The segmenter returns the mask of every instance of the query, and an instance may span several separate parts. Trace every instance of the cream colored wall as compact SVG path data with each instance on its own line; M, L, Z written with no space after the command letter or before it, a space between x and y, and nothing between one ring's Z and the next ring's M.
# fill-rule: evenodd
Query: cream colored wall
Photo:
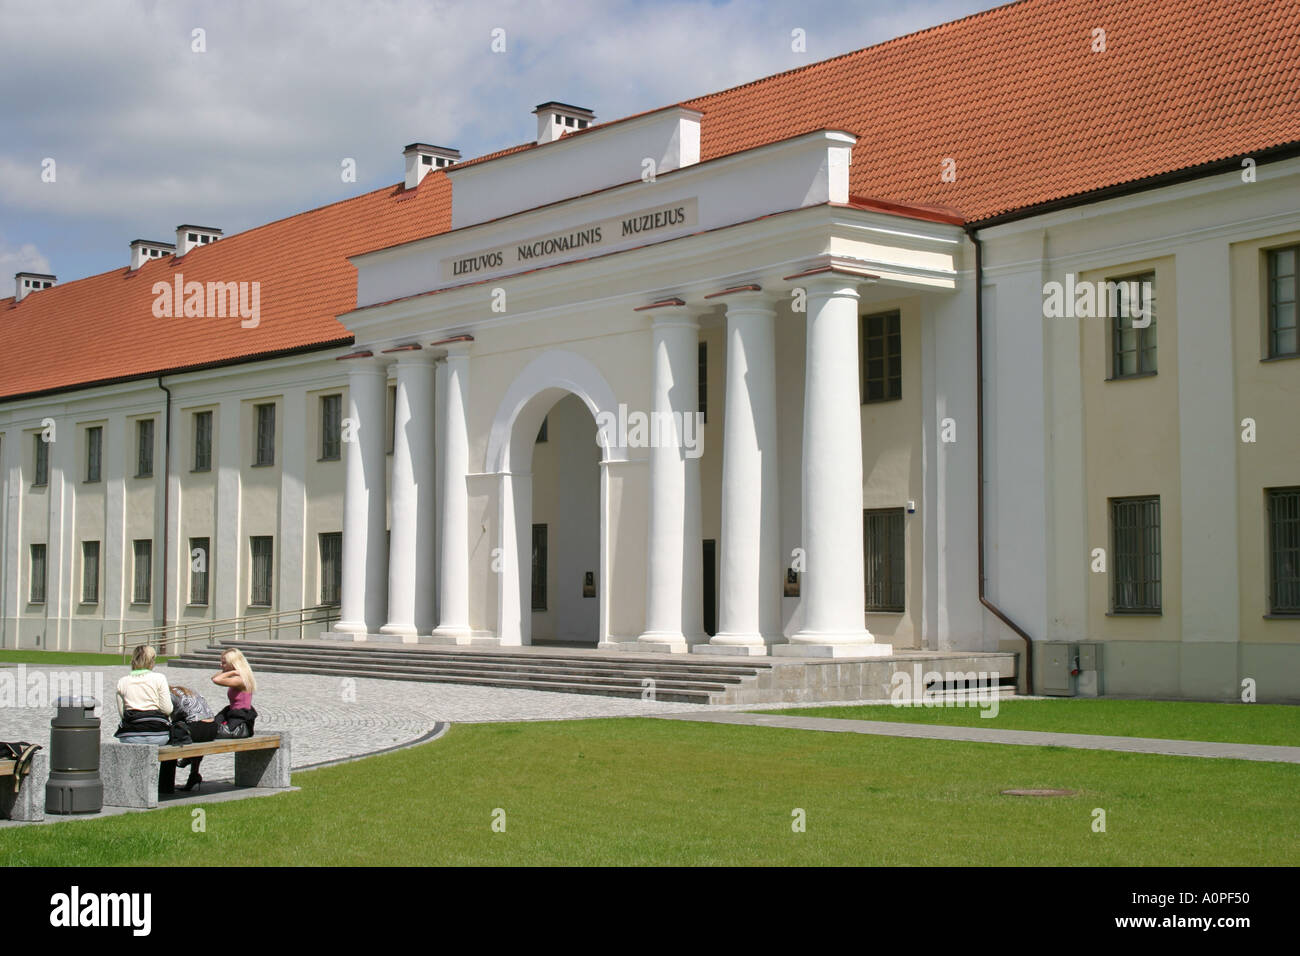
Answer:
M179 531L176 564L180 617L184 620L211 619L216 617L215 609L218 566L215 558L218 544L216 522L219 438L221 408L217 403L180 406L173 411L174 442L173 453L173 472L179 479L180 497ZM190 583L191 552L190 540L194 538L207 538L208 595L206 604L191 604ZM210 411L212 415L212 444L210 469L205 472L194 471L195 434L194 415L201 411Z
M339 459L335 461L320 461L321 441L321 397L340 394L344 416L347 408L348 391L344 380L333 386L307 392L307 429L301 440L305 443L305 460L307 464L305 480L306 509L303 571L305 600L308 606L318 604L321 596L320 534L341 532L345 471L346 445L342 445ZM425 582L421 586L433 587L432 582Z
M1177 641L1181 639L1181 520L1177 340L1177 308L1174 258L1121 262L1106 268L1080 272L1078 281L1097 282L1154 270L1157 340L1156 375L1111 381L1109 318L1059 319L1078 323L1082 364L1088 548L1106 550L1107 573L1091 573L1088 580L1088 631L1091 638L1104 640ZM1158 615L1110 614L1114 563L1110 533L1109 498L1160 495L1162 612Z
M108 480L106 461L107 442L109 437L107 417L78 421L76 428L76 462L74 474L69 478L75 482L76 506L72 539L71 610L75 617L91 619L100 616L105 597L104 572L106 541L105 499ZM82 603L84 566L82 543L88 541L98 541L100 545L98 584L98 601L92 604ZM90 427L100 427L103 431L101 451L101 479L93 483L86 481L88 457L87 432Z
M1300 358L1263 360L1267 353L1267 264L1264 250L1300 243L1300 229L1233 244L1231 255L1236 423L1240 433L1243 418L1255 419L1256 442L1236 441L1240 640L1265 644L1300 644L1300 618L1269 618L1268 515L1264 489L1300 485L1300 432L1297 428L1297 416L1300 412Z
M922 456L921 308L917 299L872 299L862 302L860 314L869 315L897 309L900 313L901 358L901 399L861 405L863 464L863 509L905 508L908 500L919 502L923 499ZM921 522L916 514L904 513L906 595L903 613L866 613L866 626L879 641L901 648L919 648L924 565ZM859 355L864 347L859 333Z
M252 582L251 538L259 536L274 537L272 607L277 607L281 599L278 570L283 558L283 542L279 534L279 499L286 438L284 434L284 395L267 392L253 397L244 397L240 404L241 517L240 564L238 603L242 613L258 614L267 612L267 607L251 605ZM275 448L274 464L267 466L254 466L256 438L256 405L272 403L276 406Z

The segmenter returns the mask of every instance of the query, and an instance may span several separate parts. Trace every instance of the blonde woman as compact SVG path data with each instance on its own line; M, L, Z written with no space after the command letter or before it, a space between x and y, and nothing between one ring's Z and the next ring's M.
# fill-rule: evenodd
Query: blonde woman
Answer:
M170 738L170 716L174 708L166 678L153 670L157 654L151 646L141 645L134 650L131 664L132 670L117 683L117 696L120 724L115 736L124 743L167 745Z
M229 704L216 715L217 728L216 737L223 738L253 736L254 722L258 715L252 704L252 698L256 688L256 681L251 668L241 651L235 648L229 648L221 655L221 671L212 678L213 683L227 688Z

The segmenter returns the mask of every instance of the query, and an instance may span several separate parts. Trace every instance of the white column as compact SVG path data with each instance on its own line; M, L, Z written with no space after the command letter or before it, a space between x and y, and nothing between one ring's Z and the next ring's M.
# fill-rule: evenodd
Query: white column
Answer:
M727 365L722 467L719 629L707 645L695 649L712 653L766 654L768 644L780 640L782 569L779 535L777 430L776 421L775 310L759 290L750 290L727 295Z
M469 459L467 413L469 381L470 340L446 344L444 400L438 419L443 438L440 466L442 474L442 502L440 512L441 549L438 569L440 600L439 623L432 633L436 643L466 644L470 641L468 553L468 506L467 479Z
M388 584L388 622L379 630L414 642L416 634L433 626L433 573L436 544L434 536L434 476L433 429L435 377L434 358L418 347L398 353L394 418L394 444L390 493L391 527Z
M344 429L346 444L346 479L343 514L343 562L340 619L333 628L338 632L364 636L384 624L386 561L385 547L386 493L385 431L387 378L384 364L369 358L349 359L348 422Z
M651 416L654 426L651 433L646 629L632 649L646 651L686 652L690 645L703 642L701 575L690 572L701 564L699 459L688 459L679 429L685 415L698 415L698 323L676 299L672 304L648 309L653 319L653 366Z
M807 316L802 468L802 545L806 557L801 583L802 625L787 644L773 648L775 654L791 656L884 656L893 652L890 645L877 644L865 625L861 419L860 407L858 279L827 274L805 280Z

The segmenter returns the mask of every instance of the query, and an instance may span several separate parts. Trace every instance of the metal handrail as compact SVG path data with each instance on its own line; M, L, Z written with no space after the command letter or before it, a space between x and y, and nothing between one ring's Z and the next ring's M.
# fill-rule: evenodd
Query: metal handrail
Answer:
M305 627L309 624L329 624L339 619L339 607L335 605L318 605L312 607L225 619L178 621L171 624L106 633L101 640L102 649L109 652L120 652L125 660L138 645L149 644L156 647L163 654L182 652L190 642L204 639L209 646L219 640L245 640L252 634L266 634L267 639L274 639L277 632L297 627L299 640L305 639Z

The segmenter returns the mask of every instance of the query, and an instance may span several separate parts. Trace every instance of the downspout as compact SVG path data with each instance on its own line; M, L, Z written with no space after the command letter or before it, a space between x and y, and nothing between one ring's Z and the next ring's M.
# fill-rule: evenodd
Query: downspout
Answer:
M170 532L169 512L170 490L170 459L171 439L172 393L163 383L163 375L158 376L158 387L166 393L164 451L163 518L163 532L162 539L163 545L161 565L162 623L165 628L167 624L169 554ZM165 652L167 643L164 639L161 643L161 649Z
M982 243L977 234L977 228L966 223L964 228L975 249L975 293L977 392L976 399L977 475L977 538L978 560L978 596L980 603L1022 639L1025 645L1025 682L1026 694L1033 694L1033 641L1030 635L989 599L985 591L985 524L984 427L983 303L982 286Z

